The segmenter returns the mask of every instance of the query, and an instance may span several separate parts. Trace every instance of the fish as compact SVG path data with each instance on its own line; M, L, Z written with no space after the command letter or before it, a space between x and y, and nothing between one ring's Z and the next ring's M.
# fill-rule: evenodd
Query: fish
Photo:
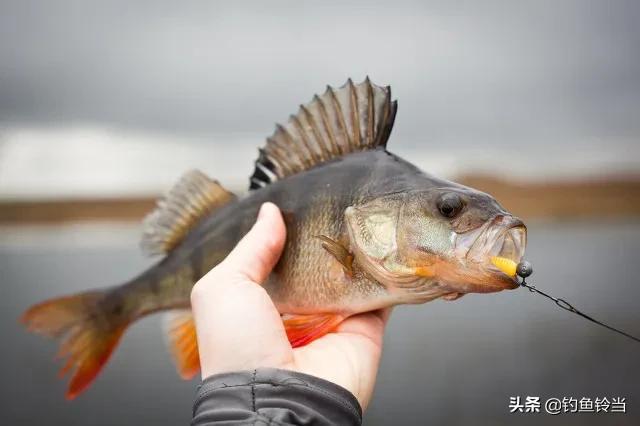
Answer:
M323 95L316 95L273 132L259 152L246 195L239 196L225 189L218 181L195 169L185 173L145 219L141 246L145 252L157 258L156 263L124 284L46 300L27 309L20 319L30 331L61 340L58 355L65 360L60 375L71 375L65 397L73 400L95 380L130 325L145 316L164 311L168 345L180 377L190 379L199 372L198 348L190 302L191 287L205 274L223 260L251 227L263 202L272 202L280 208L287 228L285 250L263 286L280 313L291 347L303 346L334 330L346 318L361 313L402 304L419 304L439 299L452 301L470 293L491 293L519 287L511 268L523 258L526 242L526 225L506 210L491 195L429 174L387 150L397 110L397 100L392 100L391 87L375 85L368 77L357 85L350 79L338 89L328 86Z

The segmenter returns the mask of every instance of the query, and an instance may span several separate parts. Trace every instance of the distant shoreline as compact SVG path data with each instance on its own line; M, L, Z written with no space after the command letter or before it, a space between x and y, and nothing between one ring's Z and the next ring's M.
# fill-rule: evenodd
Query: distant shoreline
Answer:
M606 178L541 182L510 181L485 175L472 175L456 180L464 184L481 190L491 194L505 207L510 211L523 218L567 219L586 218L611 218L640 216L640 176L613 176Z
M562 220L581 218L615 218L640 216L640 176L616 176L591 180L542 182L510 181L485 175L468 175L454 180L492 194L506 209L525 219L537 218ZM90 197L59 199L40 199L0 200L0 225L47 224L94 221L139 221L155 207L157 196L114 197Z

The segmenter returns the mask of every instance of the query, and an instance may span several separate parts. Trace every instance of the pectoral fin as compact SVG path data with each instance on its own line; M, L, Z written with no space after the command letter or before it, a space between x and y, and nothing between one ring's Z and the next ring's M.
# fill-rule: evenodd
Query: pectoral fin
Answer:
M338 261L343 267L345 271L349 276L353 276L353 262L354 256L343 245L324 235L320 235L316 236L322 241L322 247Z

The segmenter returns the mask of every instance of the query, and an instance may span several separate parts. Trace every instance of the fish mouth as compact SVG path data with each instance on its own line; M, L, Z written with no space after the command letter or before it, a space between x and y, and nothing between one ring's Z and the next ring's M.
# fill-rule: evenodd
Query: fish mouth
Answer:
M494 260L500 258L518 264L523 258L526 245L527 232L524 223L518 218L507 215L496 216L477 229L456 235L455 244L456 256L466 264L468 269L474 270L482 276L485 285L494 286L512 289L519 287L515 274L509 275L502 269L497 267Z

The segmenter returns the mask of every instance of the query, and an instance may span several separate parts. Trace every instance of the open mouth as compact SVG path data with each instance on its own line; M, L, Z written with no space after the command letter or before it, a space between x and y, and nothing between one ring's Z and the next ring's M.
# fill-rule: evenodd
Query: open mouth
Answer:
M526 243L526 230L524 226L516 226L507 229L498 236L488 254L489 258L498 257L511 260L516 263L520 262L523 256Z
M455 249L458 257L479 264L483 269L498 273L502 273L513 278L514 274L506 272L505 263L510 264L515 272L515 265L522 260L526 245L526 228L520 220L511 216L499 216L477 229L466 233L457 235Z

